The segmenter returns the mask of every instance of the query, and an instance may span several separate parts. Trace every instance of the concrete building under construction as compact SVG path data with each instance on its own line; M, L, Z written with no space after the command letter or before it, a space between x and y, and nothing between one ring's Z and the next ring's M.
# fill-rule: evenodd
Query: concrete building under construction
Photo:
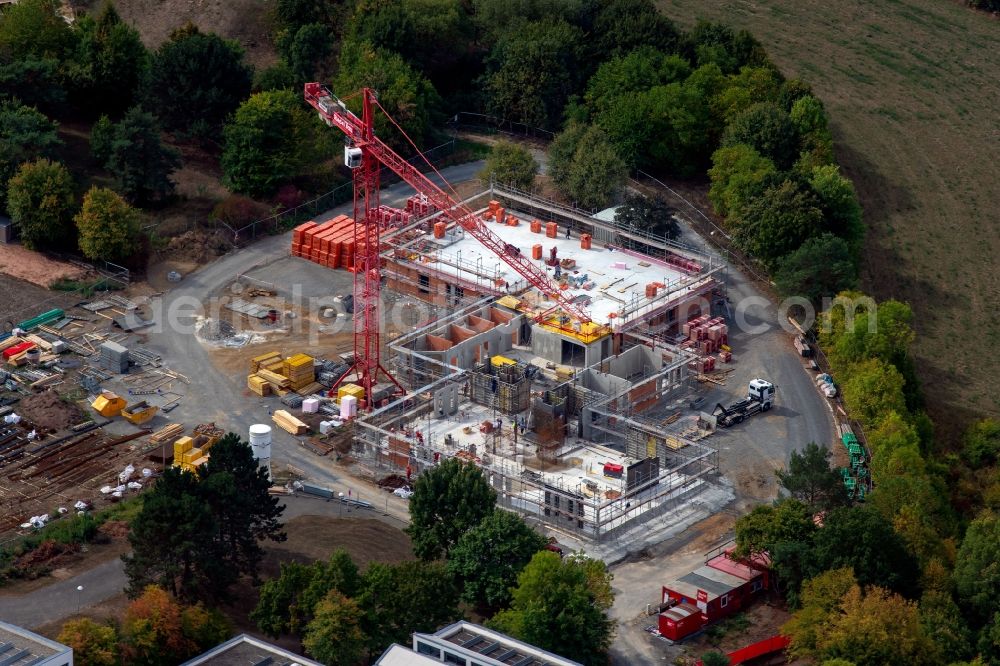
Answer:
M382 232L385 289L426 302L436 316L391 342L387 355L393 376L408 388L407 395L380 405L357 421L353 456L376 475L403 473L413 476L451 456L481 465L503 506L592 543L627 538L631 530L654 520L681 520L693 498L726 497L717 482L717 453L699 440L708 435L715 420L691 407L690 376L704 368L704 350L688 342L681 327L694 317L711 315L713 303L724 297L724 264L719 258L603 219L515 191L494 187L465 202L483 212L499 236L544 269L565 296L590 313L590 322L572 321L538 290L524 283L513 270L459 227L442 222L434 211L421 210Z

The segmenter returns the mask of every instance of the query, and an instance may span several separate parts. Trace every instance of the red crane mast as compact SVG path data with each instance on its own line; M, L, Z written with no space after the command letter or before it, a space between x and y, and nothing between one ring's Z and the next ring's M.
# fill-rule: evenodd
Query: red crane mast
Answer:
M313 107L328 126L337 127L346 135L345 164L353 170L355 235L354 367L337 381L337 385L354 369L370 406L373 387L380 372L402 389L401 385L383 367L380 360L380 335L379 300L381 285L380 225L374 214L379 204L379 164L391 170L418 193L423 194L445 218L454 222L488 248L526 280L578 322L590 322L590 318L584 310L564 295L546 273L523 255L518 247L505 242L488 228L484 220L465 205L452 199L445 191L374 135L374 109L379 106L375 92L367 87L362 90L362 114L360 118L327 88L318 83L305 83L304 99Z

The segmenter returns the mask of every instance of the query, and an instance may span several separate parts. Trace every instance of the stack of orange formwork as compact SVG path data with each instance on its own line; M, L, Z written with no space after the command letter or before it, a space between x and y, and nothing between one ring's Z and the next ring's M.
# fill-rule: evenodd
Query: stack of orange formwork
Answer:
M407 199L406 206L406 211L417 217L423 217L436 212L436 207L432 204L427 196L423 194L415 194Z
M703 315L690 320L682 326L682 334L688 339L684 344L695 349L699 353L705 355L704 363L710 366L708 370L714 369L714 358L707 355L717 352L722 352L721 357L724 362L731 360L731 354L722 348L728 345L728 327L720 317L712 318L708 315Z
M318 264L332 268L354 268L354 220L346 215L341 215L329 221L320 224L310 221L296 227L293 232L292 255L301 257Z

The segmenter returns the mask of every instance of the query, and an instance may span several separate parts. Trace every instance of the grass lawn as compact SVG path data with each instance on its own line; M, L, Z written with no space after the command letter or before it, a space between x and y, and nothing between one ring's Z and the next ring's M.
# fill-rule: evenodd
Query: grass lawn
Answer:
M838 159L859 190L869 229L863 265L863 288L880 299L896 298L910 302L915 312L918 363L929 408L944 438L953 438L973 417L1000 415L1000 393L992 389L995 367L991 352L1000 341L1000 275L992 267L1000 248L1000 180L997 167L1000 162L1000 85L1000 22L951 0L904 0L823 2L819 0L716 0L658 0L663 11L684 28L702 17L752 31L787 76L806 79L829 109Z

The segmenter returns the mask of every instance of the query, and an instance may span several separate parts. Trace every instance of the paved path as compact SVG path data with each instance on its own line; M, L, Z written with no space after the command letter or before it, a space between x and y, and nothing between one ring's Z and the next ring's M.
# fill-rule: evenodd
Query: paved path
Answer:
M23 595L0 595L0 620L31 629L68 617L83 609L122 593L127 581L120 558L115 558L68 579L59 581ZM82 585L82 592L76 589Z

